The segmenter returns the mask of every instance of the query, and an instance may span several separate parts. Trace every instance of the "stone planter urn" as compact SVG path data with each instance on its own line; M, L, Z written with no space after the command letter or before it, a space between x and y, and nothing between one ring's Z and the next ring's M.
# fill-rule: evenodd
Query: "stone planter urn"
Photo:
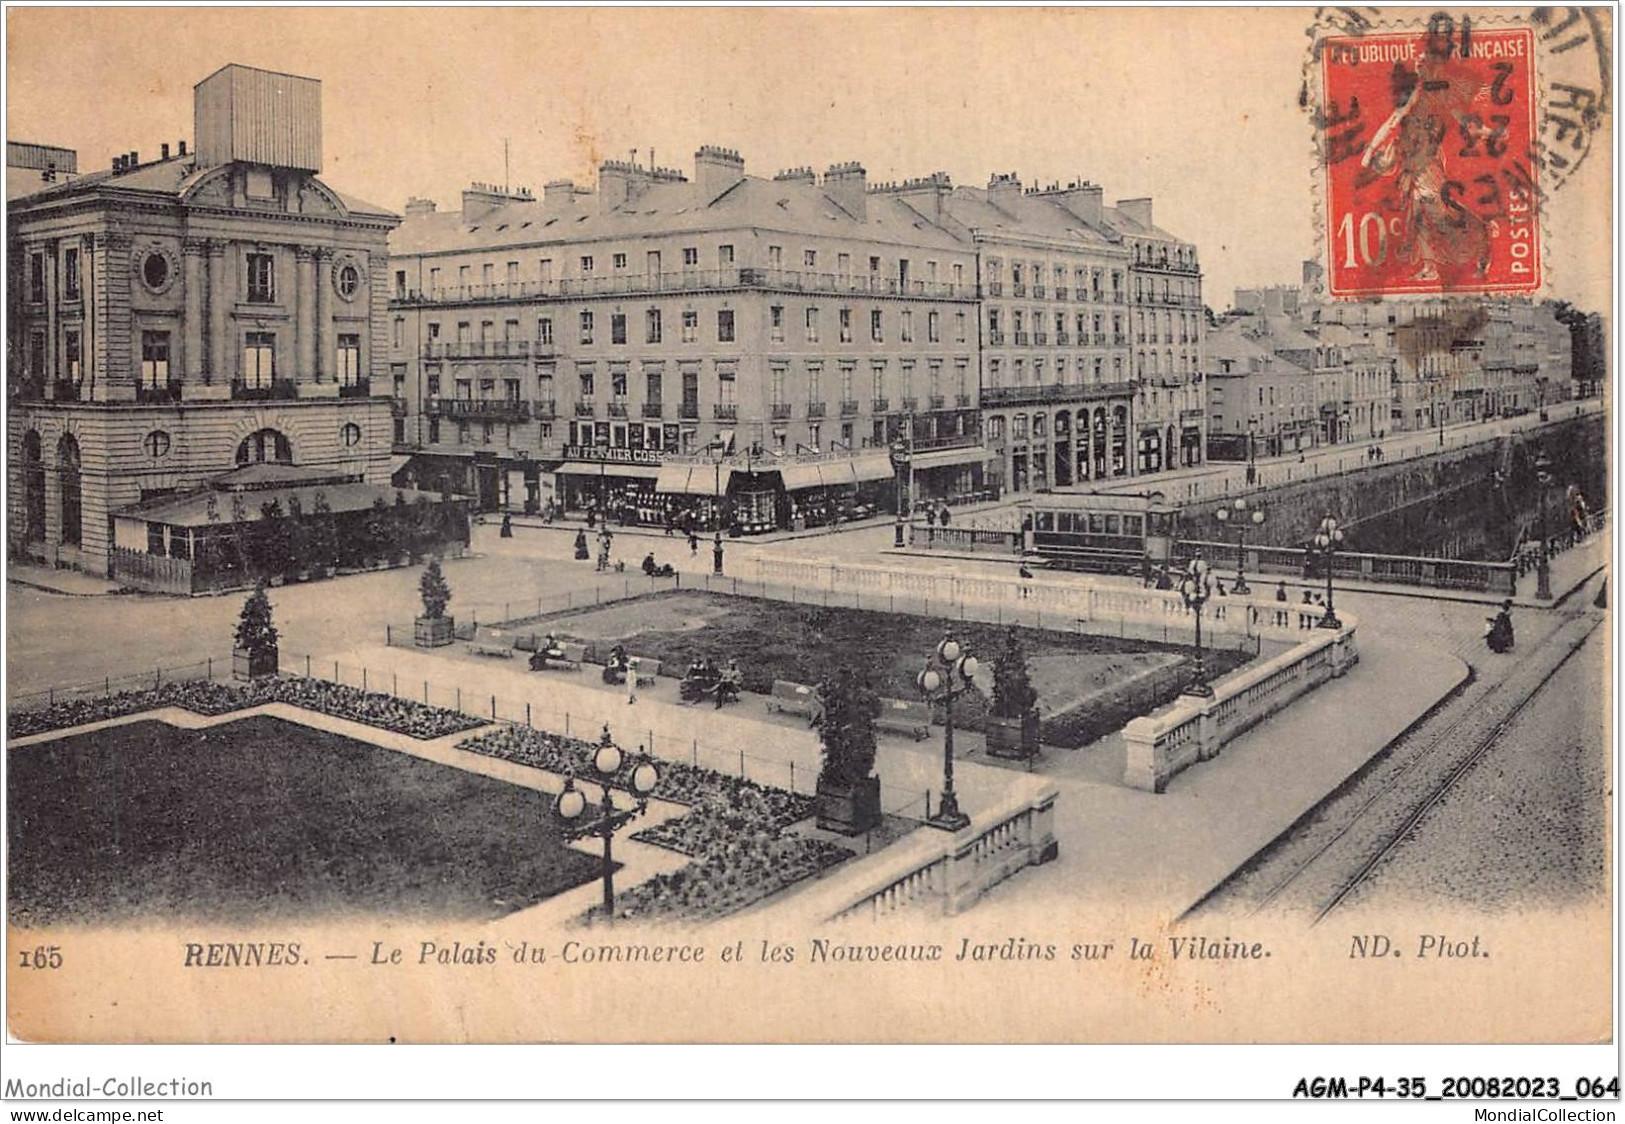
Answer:
M816 791L818 828L852 836L862 834L878 825L881 817L880 798L880 777L871 775L852 786L820 779Z
M415 617L414 640L416 646L430 648L450 645L454 639L454 620L451 616L431 617Z
M1040 723L1036 711L1030 711L1019 718L987 717L984 721L987 753L991 756L1009 759L1026 759L1038 753Z
M254 650L242 648L233 648L233 678L240 681L248 681L275 676L278 672L279 664L279 654L276 648Z

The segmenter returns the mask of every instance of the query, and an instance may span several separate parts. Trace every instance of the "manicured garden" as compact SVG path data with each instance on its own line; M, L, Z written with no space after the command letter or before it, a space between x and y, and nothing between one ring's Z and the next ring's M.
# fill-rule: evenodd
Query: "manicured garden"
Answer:
M372 917L480 920L509 914L600 876L600 859L563 844L548 795L300 725L256 715L198 732L145 721L11 750L8 795L10 921L23 926L186 919L223 924L299 919L337 920Z
M589 658L619 642L630 652L659 657L668 668L682 668L701 656L714 664L731 658L739 661L746 690L766 695L778 678L812 686L843 666L852 667L881 696L909 700L919 698L914 679L942 635L943 620L912 615L804 605L696 591L676 591L508 624L511 629L532 628L587 643ZM1192 677L1193 649L1184 646L1018 627L1042 719L1041 735L1045 743L1077 749L1172 699ZM988 662L1001 646L1008 627L962 620L951 624L962 645ZM982 730L989 711L987 696L974 691L955 704L955 725ZM1205 657L1209 676L1223 675L1251 658L1247 652L1208 651Z

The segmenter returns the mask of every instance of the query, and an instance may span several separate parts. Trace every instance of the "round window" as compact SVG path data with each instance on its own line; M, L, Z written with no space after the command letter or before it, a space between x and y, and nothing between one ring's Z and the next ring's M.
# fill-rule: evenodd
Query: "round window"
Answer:
M167 432L160 430L155 430L146 435L142 442L148 456L156 459L165 456L171 448L171 438Z
M148 253L142 264L142 274L145 285L154 290L161 290L167 285L170 275L170 266L167 257L159 252Z
M346 299L352 299L359 290L360 282L360 276L358 268L352 264L345 264L338 270L338 288L341 295Z
M352 422L344 425L341 432L344 445L349 446L354 446L360 443L362 435L361 427L357 424Z

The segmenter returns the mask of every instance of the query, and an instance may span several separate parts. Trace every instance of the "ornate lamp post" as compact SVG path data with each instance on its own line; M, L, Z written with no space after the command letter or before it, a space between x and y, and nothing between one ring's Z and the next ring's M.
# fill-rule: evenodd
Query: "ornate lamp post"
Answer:
M1551 600L1553 596L1550 569L1550 541L1548 535L1547 512L1547 496L1553 479L1552 462L1542 449L1537 455L1534 465L1539 493L1539 522L1541 538L1541 546L1537 562L1537 585L1536 598L1542 600Z
M647 797L658 782L659 772L645 754L641 754L630 775L631 790L638 798L633 808L617 810L612 800L610 782L621 769L624 759L623 751L612 742L607 725L592 759L602 792L598 818L594 821L581 822L589 804L585 794L575 787L573 775L567 776L565 788L556 799L555 809L564 826L563 837L571 841L597 835L603 839L603 908L607 924L614 924L614 903L612 840L615 832L647 811Z
M1340 630L1342 624L1335 614L1333 602L1333 579L1334 555L1345 537L1335 518L1328 513L1321 522L1314 540L1315 545L1322 553L1326 574L1326 611L1317 627Z
M1203 607L1212 595L1214 580L1210 564L1199 555L1190 561L1180 580L1178 588L1185 606L1195 612L1195 627L1196 663L1193 679L1182 693L1197 697L1213 697L1214 691L1207 681L1203 650L1201 624Z
M1251 507L1245 498L1236 498L1230 506L1222 506L1214 513L1222 525L1227 525L1233 521L1238 533L1237 576L1233 585L1233 592L1239 595L1251 594L1250 588L1245 581L1245 546L1249 523L1255 526L1261 526L1265 520L1265 513L1261 508Z
M945 724L943 789L937 814L926 822L941 829L957 831L969 825L970 819L958 807L953 778L953 699L971 688L980 661L963 649L949 630L937 645L923 670L918 674L916 682L921 694L929 701L941 700L944 704Z

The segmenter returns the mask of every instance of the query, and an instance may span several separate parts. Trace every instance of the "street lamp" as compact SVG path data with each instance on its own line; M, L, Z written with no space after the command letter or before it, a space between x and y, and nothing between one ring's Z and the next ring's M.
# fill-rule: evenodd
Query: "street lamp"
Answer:
M926 822L943 830L957 831L969 825L970 819L958 807L953 778L953 699L970 689L979 667L978 660L963 649L949 630L935 648L924 669L917 675L916 682L921 694L929 701L941 700L944 704L945 724L943 790L936 815Z
M1322 552L1326 573L1327 590L1326 595L1326 611L1317 627L1331 629L1341 629L1341 623L1335 614L1333 603L1333 588L1332 584L1335 552L1343 541L1345 536L1336 519L1328 513L1321 522L1314 540L1316 547Z
M1246 537L1249 523L1255 526L1261 526L1265 520L1265 513L1261 508L1251 507L1245 498L1237 497L1230 506L1221 506L1214 514L1223 526L1233 521L1238 532L1237 576L1232 588L1234 593L1245 596L1251 592L1244 575Z
M1550 564L1550 541L1548 535L1547 512L1547 496L1553 477L1551 470L1553 463L1542 449L1537 455L1534 465L1539 492L1539 521L1541 537L1541 545L1537 563L1537 585L1536 598L1542 600L1551 600L1553 596L1551 585Z
M1178 588L1185 607L1194 611L1195 617L1196 664L1193 679L1181 693L1197 697L1210 698L1215 693L1207 681L1203 651L1201 625L1203 608L1212 594L1214 583L1210 564L1199 555L1191 560L1180 580Z
M598 834L603 840L603 910L607 923L614 924L614 902L612 842L614 832L647 812L648 796L659 780L658 770L642 751L629 776L630 790L639 798L632 808L617 811L612 799L610 783L622 769L624 753L612 740L606 723L599 745L594 750L593 761L602 793L598 817L595 821L581 822L589 804L585 794L575 787L573 774L567 776L565 787L556 799L555 810L563 824L563 837L570 842Z

